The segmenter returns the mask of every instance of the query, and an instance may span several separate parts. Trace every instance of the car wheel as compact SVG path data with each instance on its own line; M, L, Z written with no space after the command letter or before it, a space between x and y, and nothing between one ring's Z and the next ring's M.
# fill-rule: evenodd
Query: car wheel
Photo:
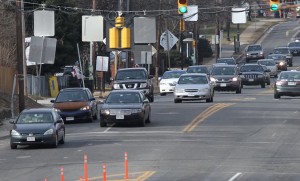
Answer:
M62 144L66 143L65 142L65 130L64 132L61 139L59 143Z
M55 137L55 141L56 142L52 143L52 147L55 148L57 148L58 144L58 135L56 133Z
M144 118L143 118L140 120L139 121L138 125L141 127L145 127L146 122Z
M149 110L148 118L146 119L146 123L150 123L151 121L150 117L151 119L151 110Z
M275 99L280 99L281 96L277 93L275 91L274 96Z
M270 85L270 80L268 80L267 85Z
M174 103L181 103L183 101L180 99L174 99Z
M160 93L161 96L166 96L166 93Z
M207 103L212 102L213 102L213 98L212 97L208 99L206 99L206 101Z
M107 124L104 120L104 119L100 117L100 127L106 127L107 125Z
M265 82L264 82L262 83L261 84L261 88L265 88Z
M17 145L12 143L10 145L11 150L12 149L17 149Z

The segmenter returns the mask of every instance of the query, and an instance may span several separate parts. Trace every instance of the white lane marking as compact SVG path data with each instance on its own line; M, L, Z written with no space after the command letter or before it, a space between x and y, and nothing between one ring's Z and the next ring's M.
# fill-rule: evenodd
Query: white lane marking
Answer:
M232 177L227 181L233 181L243 173L240 172L238 173L237 173Z
M19 159L24 159L32 157L30 156L20 156L15 158Z
M171 134L184 133L181 131L121 131L123 132L119 131L111 131L109 132L93 132L77 133L70 133L65 135L70 136L77 136L84 135L101 134L117 134L121 133L126 134L155 134Z
M113 124L104 131L104 133L108 132L111 128L112 130L112 128L115 124L116 123Z
M158 114L163 114L167 115L176 114L180 114L176 112L167 112L165 113L155 113Z
M289 35L289 29L286 33L286 37L290 36Z

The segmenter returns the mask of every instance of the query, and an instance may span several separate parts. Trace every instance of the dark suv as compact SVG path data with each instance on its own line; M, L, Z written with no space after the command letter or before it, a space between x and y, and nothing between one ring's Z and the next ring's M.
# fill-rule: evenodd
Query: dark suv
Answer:
M135 89L142 90L151 103L152 102L154 101L154 96L153 92L154 88L152 80L153 76L149 75L147 70L144 68L124 68L118 70L113 83L113 89Z
M264 56L264 51L261 45L257 44L251 44L253 45L248 45L246 49L245 50L245 58L247 63L251 60L253 60L264 59L265 55Z
M261 85L261 88L265 88L265 84L268 82L267 77L268 77L267 73L271 70L267 69L266 71L262 66L263 65L255 64L245 64L240 67L240 73L239 73L242 79L242 88L244 84L245 85Z
M216 83L214 89L214 90L219 91L235 91L237 95L241 93L241 79L239 73L238 75L238 70L237 66L233 65L217 65L213 67L211 71L211 78L210 76L211 81L215 82Z

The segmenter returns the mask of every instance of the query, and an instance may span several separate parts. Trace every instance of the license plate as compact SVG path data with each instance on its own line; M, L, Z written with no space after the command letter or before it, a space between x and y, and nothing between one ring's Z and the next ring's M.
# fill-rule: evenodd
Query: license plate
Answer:
M69 121L75 120L74 119L74 117L66 117L66 120Z
M297 84L295 83L297 82L288 82L288 85L292 85L292 86Z
M188 96L195 96L195 93L188 93Z
M31 141L29 142L35 141L35 137L27 137L27 141Z
M120 114L117 114L116 117L116 119L124 119L124 115Z
M249 82L253 82L255 80L253 79L249 79Z
M221 83L220 86L222 87L226 87L227 86L226 83Z

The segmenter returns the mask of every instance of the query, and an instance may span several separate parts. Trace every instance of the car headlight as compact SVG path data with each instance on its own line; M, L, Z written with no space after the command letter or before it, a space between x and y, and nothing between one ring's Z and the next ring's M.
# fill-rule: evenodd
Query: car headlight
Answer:
M83 107L79 110L90 110L91 107L89 106L84 106L86 107Z
M263 52L261 52L258 54L263 55Z
M119 84L115 84L113 85L114 89L120 89L120 85Z
M213 77L210 77L210 81L215 82L217 81L217 79Z
M52 129L47 130L44 134L45 135L50 135L54 133L54 130Z
M239 78L236 77L232 78L232 81L238 81L238 79Z
M20 136L20 133L15 130L12 130L11 133L12 136Z
M147 87L147 83L141 83L140 86L140 88L146 88Z
M175 89L175 92L178 93L184 93L184 89Z
M285 62L279 62L280 67L281 66L285 65Z
M142 112L142 109L133 109L132 108L131 113L138 113Z
M246 56L250 56L249 52L248 54L247 52Z
M101 114L108 115L110 114L110 110L108 109L101 109Z

